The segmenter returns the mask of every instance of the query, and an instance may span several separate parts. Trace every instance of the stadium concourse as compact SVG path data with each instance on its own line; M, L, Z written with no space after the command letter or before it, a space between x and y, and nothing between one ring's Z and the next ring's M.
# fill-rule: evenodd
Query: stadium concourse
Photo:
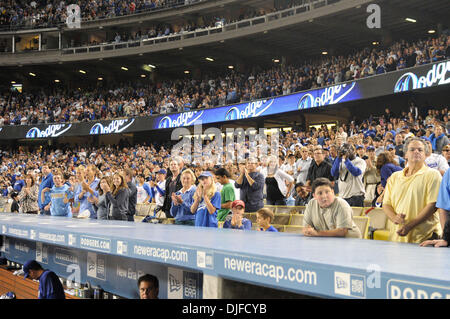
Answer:
M441 24L431 33L427 24L419 33L398 30L390 21L391 33L383 35L383 43L350 44L341 55L318 51L327 40L311 44L317 52L313 56L292 50L290 59L275 62L276 45L266 57L273 64L254 62L246 66L221 68L196 66L196 52L186 50L182 62L198 70L192 74L177 66L177 75L157 69L147 78L115 72L109 78L63 81L50 79L52 72L70 78L64 71L71 67L84 75L79 66L83 59L95 61L103 71L116 62L104 62L101 50L95 58L73 55L73 60L61 62L39 60L36 65L49 74L33 74L26 63L10 74L26 74L0 87L0 290L1 299L122 299L160 299L327 298L394 299L448 298L450 294L449 252L450 234L450 117L447 73L450 69L450 31ZM302 13L298 10L307 5L311 15L334 4L339 10L353 0L327 1L250 1L246 8L226 10L230 0L221 7L195 12L196 5L210 5L211 1L151 1L78 1L83 23L94 22L105 28L108 40L118 44L130 37L133 41L168 36L200 27L238 23L261 17L268 23L268 14L280 14L279 20ZM67 1L6 1L0 4L0 39L0 66L20 57L25 60L35 53L10 51L7 44L34 28L51 34L50 28L64 24ZM135 16L151 21L137 33L125 24ZM177 10L192 10L192 15L174 19ZM152 54L162 56L167 53L155 44ZM77 45L97 45L79 36ZM40 47L36 57L52 56ZM207 51L213 41L193 50ZM128 54L131 62L143 55ZM194 119L204 120L205 130ZM253 59L250 52L241 61ZM0 77L6 78L7 67Z

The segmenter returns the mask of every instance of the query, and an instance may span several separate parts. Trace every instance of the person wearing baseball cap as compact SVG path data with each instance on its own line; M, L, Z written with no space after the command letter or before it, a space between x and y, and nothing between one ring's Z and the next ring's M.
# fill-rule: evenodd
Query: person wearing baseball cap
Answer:
M251 230L252 228L252 223L249 219L242 217L244 216L245 208L245 203L241 200L234 200L231 205L232 209L232 214L231 218L227 218L223 225L223 228L237 229L244 230Z
M217 214L218 210L221 209L221 197L220 192L217 191L215 182L214 182L212 173L209 171L204 171L198 176L199 184L194 195L194 201L191 207L191 213L195 215L195 227L218 227Z
M64 289L57 275L52 271L43 269L41 265L35 260L28 260L23 266L24 278L28 278L36 280L39 280L39 284L38 299L65 299Z

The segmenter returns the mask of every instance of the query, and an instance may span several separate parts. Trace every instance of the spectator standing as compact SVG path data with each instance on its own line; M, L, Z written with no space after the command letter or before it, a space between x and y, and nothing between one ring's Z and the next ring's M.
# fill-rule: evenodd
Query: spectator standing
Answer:
M41 215L50 215L50 212L45 210L44 207L47 206L51 199L50 197L50 193L46 193L43 199L43 201L41 197L42 191L45 188L49 188L51 189L54 185L53 179L53 175L48 165L44 164L43 166L42 164L42 175L43 177L41 183L39 184L38 203Z
M254 212L263 207L264 207L263 196L264 180L264 176L256 170L258 162L255 158L250 158L246 160L246 166L242 165L240 168L240 174L235 183L236 188L240 189L240 200L244 201L245 205L245 212Z
M296 163L297 179L297 183L301 183L305 184L309 168L311 164L312 159L309 157L308 150L306 147L302 147L300 151L302 157L298 159Z
M60 171L56 171L53 175L54 185L51 189L49 188L43 188L41 195L41 201L44 202L44 197L46 192L49 192L51 200L49 204L44 209L50 211L51 216L57 216L72 217L72 213L69 201L70 198L73 198L74 195L69 186L64 183L63 175Z
M435 247L448 247L450 243L450 170L447 170L442 179L436 204L436 206L439 210L439 214L441 226L443 229L443 234L442 239L427 240L421 243L420 246L425 246L432 245Z
M134 216L136 212L137 198L137 190L136 186L133 181L134 173L132 169L128 168L124 170L124 175L126 183L127 183L129 194L128 201L129 199L128 209L126 213L128 222L129 221L134 221Z
M109 185L104 185L103 189L106 193L106 197L108 202L108 206L110 210L108 213L108 219L117 220L128 220L127 214L128 210L129 200L129 193L127 184L122 174L116 173L113 177L112 182L112 186L110 189Z
M388 179L394 172L402 170L402 169L394 159L391 153L389 152L385 152L380 154L377 158L377 160L376 167L381 177L381 184L384 189L385 187Z
M178 191L172 194L172 205L170 213L175 219L175 224L182 225L195 226L195 216L191 212L191 207L194 202L194 196L196 189L196 187L194 183L196 178L194 173L189 169L185 169L181 174L181 178L182 188Z
M362 178L366 168L366 162L362 159L355 156L354 148L351 144L345 143L340 149L338 158L334 161L331 173L338 180L339 196L343 198L353 207L363 207L364 205L365 189Z
M97 187L97 191L98 197L96 196L89 197L88 199L91 204L93 204L95 211L96 211L97 219L104 220L108 219L109 211L109 207L108 202L106 197L106 193L105 189L109 189L112 187L111 176L106 176L101 178Z
M331 173L332 166L325 160L325 155L321 146L320 145L316 145L313 150L313 160L308 171L307 179L306 184L308 191L311 191L311 185L314 180L320 177L324 177L329 179L334 186L334 178Z
M31 174L27 174L25 177L25 181L26 185L22 189L18 197L20 208L21 206L21 212L29 214L38 214L39 210L38 201L38 197L39 189L35 182L35 177Z
M221 207L221 202L220 193L216 191L216 187L214 182L212 173L209 171L204 171L198 178L200 183L199 184L194 195L194 201L191 207L191 213L196 214L195 219L195 226L200 227L218 227L217 216L217 212Z
M425 164L426 152L430 151L427 144L421 138L411 138L406 141L405 148L405 157L408 162L407 167L401 171L393 173L387 182L383 200L383 209L390 221L390 231L389 240L398 242L419 243L429 239L437 239L441 232L441 228L436 212L435 206L438 195L440 182L442 178L439 172L430 168Z
M181 158L175 157L170 161L170 168L171 176L166 179L165 188L165 194L163 207L162 209L166 215L167 218L174 218L170 213L170 209L172 204L172 194L178 191L182 188L181 179L182 162Z
M233 186L230 182L230 178L231 176L229 172L224 168L218 168L215 173L216 178L218 182L222 185L221 194L221 209L218 211L217 218L218 221L224 221L231 211L232 204L235 200L235 190ZM245 204L244 207L245 209Z
M286 199L289 195L291 191L293 186L294 178L278 167L278 159L274 156L270 156L268 160L267 175L265 178L265 180L267 195L266 203L269 205L279 205L286 206Z
M153 199L156 205L154 212L155 217L162 209L164 204L165 196L165 189L166 183L165 179L167 172L165 169L160 169L156 174L156 181L151 180L149 183L150 183L152 194Z

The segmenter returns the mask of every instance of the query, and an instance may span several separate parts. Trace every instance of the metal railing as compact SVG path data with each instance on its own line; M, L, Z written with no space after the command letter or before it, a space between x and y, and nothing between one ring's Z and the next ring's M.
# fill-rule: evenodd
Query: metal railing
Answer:
M302 5L256 17L235 22L216 27L209 27L187 32L172 34L165 36L150 38L144 36L142 39L125 41L116 43L114 42L76 47L62 48L62 54L73 54L108 51L129 48L141 47L163 43L168 43L170 42L202 37L225 32L238 30L270 22L276 20L288 18L300 14L328 5L342 1L340 0L322 0L310 1L306 0Z

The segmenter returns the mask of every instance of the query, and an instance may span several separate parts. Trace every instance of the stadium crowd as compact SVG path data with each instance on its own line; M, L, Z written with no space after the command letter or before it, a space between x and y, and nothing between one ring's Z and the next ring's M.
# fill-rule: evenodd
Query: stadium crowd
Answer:
M8 27L11 29L34 28L53 27L66 22L67 14L66 6L73 3L79 6L82 20L89 21L129 15L187 5L202 1L200 0L136 0L132 1L116 0L87 0L71 1L57 0L43 1L35 0L29 1L9 0L1 3L0 8L0 28ZM300 0L284 1L275 2L270 9L250 10L243 8L236 19L228 19L229 22L233 22L254 17L271 12L282 10L301 5L308 1Z
M71 1L55 0L45 1L35 0L29 1L9 0L3 1L0 5L0 27L9 27L12 29L52 27L66 22L67 14L66 6L73 3L79 5L80 9L81 18L86 21L109 18L134 14L149 11L164 9L198 2L200 0L137 0L133 1L115 0L91 0Z
M398 227L398 235L392 235L392 240L421 243L428 239L437 241L447 219L445 211L439 213L440 221L434 208L440 185L442 190L448 181L450 156L448 108L420 109L412 103L400 113L394 115L388 108L376 118L372 116L360 123L352 122L331 130L324 124L319 129L283 131L280 136L278 154L260 156L268 144L261 139L258 145L247 138L244 148L237 143L228 146L225 152L206 146L210 143L203 140L202 154L172 154L173 143L168 142L163 145L130 145L123 142L121 146L40 148L34 149L21 148L2 152L0 183L2 196L10 198L13 203L11 210L19 212L133 221L137 203L154 202L156 206L153 216L175 218L176 224L217 227L219 221L226 222L230 228L248 229L248 222L242 218L244 212L258 212L258 224L262 230L275 231L271 224L273 213L264 209L265 204L297 206L307 206L308 226L304 233L308 236L334 236L361 237L351 220L337 216L329 217L349 231L326 233L318 232L317 228L327 228L317 220L319 212L333 203L335 213L363 206L365 202L371 202L373 207L383 207L391 221ZM408 210L405 206L396 214L400 199L394 194L401 194L406 198L404 190L392 191L407 184L409 193L413 193L427 204L433 203L432 208L419 207L416 198L402 205L414 203L418 206ZM426 180L412 183L407 174ZM251 154L251 146L260 150ZM444 203L450 203L445 196Z
M321 57L315 61L304 61L295 65L279 65L266 69L256 69L243 73L232 70L225 75L209 75L200 80L189 77L182 79L161 81L153 84L143 81L124 84L117 83L100 84L92 90L57 88L50 92L43 89L24 93L13 92L9 90L0 95L0 125L22 125L88 121L113 119L123 117L148 116L152 114L161 114L221 106L263 98L272 97L330 85L419 65L443 60L450 57L450 35L416 41L412 43L399 41L386 48L368 48L346 56Z

